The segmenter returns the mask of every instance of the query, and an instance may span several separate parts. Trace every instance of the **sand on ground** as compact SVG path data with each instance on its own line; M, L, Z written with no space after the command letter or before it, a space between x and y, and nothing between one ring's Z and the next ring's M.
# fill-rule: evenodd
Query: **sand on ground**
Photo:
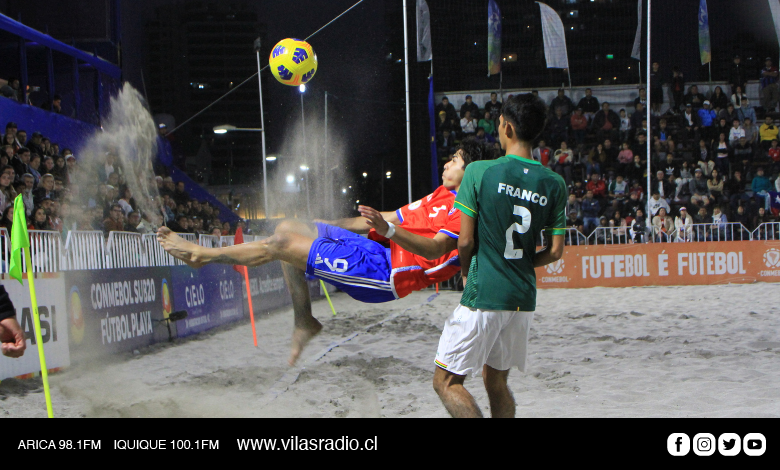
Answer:
M431 386L434 367L433 361L444 320L459 302L460 293L446 291L433 298L430 289L392 303L375 305L356 302L342 293L332 297L339 315L331 316L327 302L315 301L313 311L325 327L306 349L297 368L286 366L293 315L290 308L262 316L257 322L259 347L254 347L248 321L170 343L160 344L131 353L84 361L50 377L55 417L443 417L448 416ZM527 372L512 371L509 382L518 405L517 417L780 417L778 362L780 358L780 297L777 285L759 283L750 285L680 287L563 289L540 290L531 334ZM0 417L44 417L46 412L40 379L24 380L8 379L0 383ZM489 415L487 398L480 377L467 379L466 386Z

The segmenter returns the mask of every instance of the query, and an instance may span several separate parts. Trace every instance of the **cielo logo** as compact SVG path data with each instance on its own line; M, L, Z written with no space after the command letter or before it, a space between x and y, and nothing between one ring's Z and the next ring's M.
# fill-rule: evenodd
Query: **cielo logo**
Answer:
M670 455L675 456L685 456L690 452L691 442L689 436L684 433L671 433L667 439L667 449Z
M565 265L563 259L559 259L559 260L552 263L546 265L545 268L548 273L553 275L562 273L564 269Z
M85 328L85 322L82 304L80 299L80 295L78 287L74 285L70 291L69 300L70 306L69 310L70 330L70 340L75 344L81 344L84 338Z
M765 264L768 268L780 267L780 250L775 248L771 248L765 252L763 257Z

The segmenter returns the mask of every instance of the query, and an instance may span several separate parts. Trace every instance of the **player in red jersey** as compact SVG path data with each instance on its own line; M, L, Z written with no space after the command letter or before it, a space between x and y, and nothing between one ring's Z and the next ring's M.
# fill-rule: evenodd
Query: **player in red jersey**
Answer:
M392 212L380 212L365 206L359 206L360 217L329 221L317 221L313 224L287 219L278 225L273 236L261 241L221 248L206 248L183 240L165 226L158 229L158 240L169 253L193 267L216 263L258 266L274 260L281 260L286 281L292 297L295 318L290 365L294 364L305 346L323 327L312 315L306 275L329 282L359 301L375 303L385 302L404 297L412 292L448 279L460 270L457 248L457 240L460 227L460 212L454 208L454 201L466 167L471 162L492 157L492 149L475 141L466 141L445 166L442 178L443 185L427 197ZM368 238L361 237L361 233L369 233Z

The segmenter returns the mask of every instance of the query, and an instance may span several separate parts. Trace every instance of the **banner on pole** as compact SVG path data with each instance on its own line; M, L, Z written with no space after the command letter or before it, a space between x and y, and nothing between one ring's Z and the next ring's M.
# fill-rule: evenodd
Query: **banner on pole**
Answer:
M699 40L701 63L703 65L711 62L711 51L708 12L706 0L700 0L699 13L698 12L699 35Z
M642 22L642 0L638 0L638 23L633 46L631 57L637 60L641 60L641 44Z
M417 61L420 62L432 60L431 31L429 8L425 0L417 0L416 19L417 17Z
M488 76L501 73L501 45L502 25L501 14L498 6L494 0L490 0L488 7Z
M559 16L552 8L545 4L540 2L536 2L540 6L544 45L547 68L554 68L569 69L564 26Z

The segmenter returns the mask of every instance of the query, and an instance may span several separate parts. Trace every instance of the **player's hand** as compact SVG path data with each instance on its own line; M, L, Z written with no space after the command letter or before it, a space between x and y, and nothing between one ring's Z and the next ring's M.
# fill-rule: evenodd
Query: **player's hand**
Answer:
M15 358L21 357L23 355L26 348L26 342L24 338L24 334L21 329L16 319L12 317L0 321L0 347L4 356Z
M389 229L389 226L382 216L380 212L370 207L359 205L358 210L363 217L367 219L367 223L371 228L375 229L378 234L385 237Z

